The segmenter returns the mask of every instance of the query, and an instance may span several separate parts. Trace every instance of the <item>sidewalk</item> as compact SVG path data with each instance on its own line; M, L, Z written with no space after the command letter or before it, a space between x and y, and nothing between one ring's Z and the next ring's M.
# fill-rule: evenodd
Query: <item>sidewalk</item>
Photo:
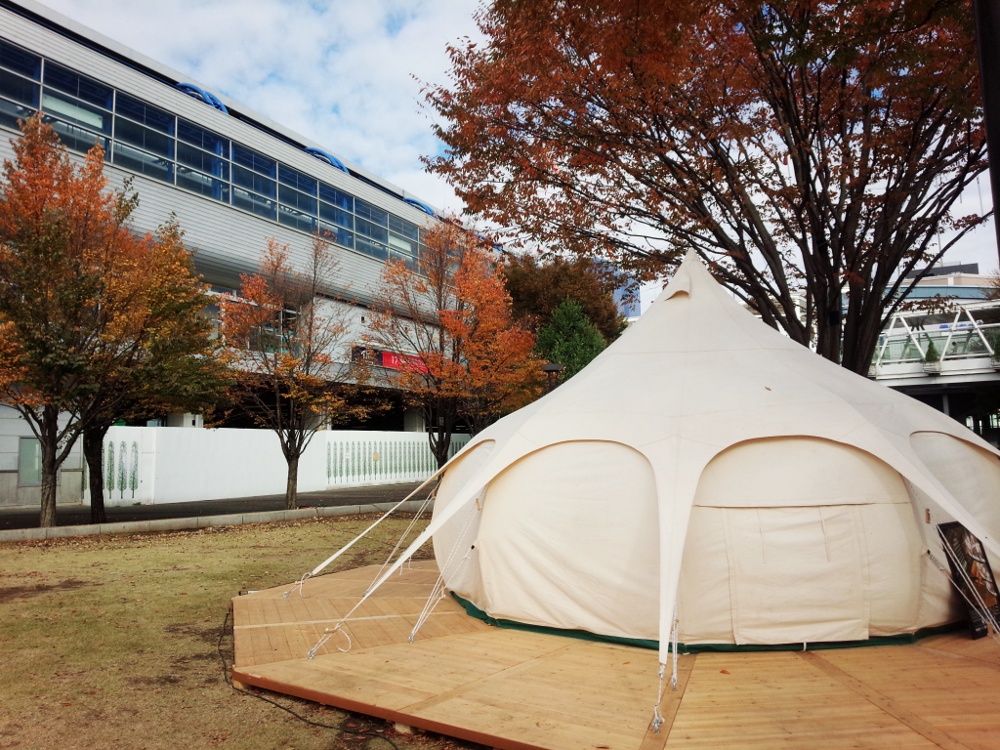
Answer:
M90 525L90 507L82 504L57 506L57 526L46 529L39 529L39 508L32 506L0 507L0 542L107 533L137 533L147 531L165 531L296 519L317 516L345 515L386 510L406 497L418 487L419 483L395 484L341 488L298 494L299 510L289 511L284 510L284 495L275 495L192 502L143 505L106 506L108 524ZM414 500L422 500L426 493L422 492Z

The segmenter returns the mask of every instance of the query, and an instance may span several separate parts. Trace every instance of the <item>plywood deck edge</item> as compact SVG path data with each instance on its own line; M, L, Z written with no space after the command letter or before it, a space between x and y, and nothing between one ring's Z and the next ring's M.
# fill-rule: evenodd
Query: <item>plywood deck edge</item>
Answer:
M491 747L497 750L545 750L544 747L475 731L468 728L437 721L351 699L346 697L315 690L293 683L287 683L233 667L232 676L234 684L248 685L278 693L285 694L343 710L376 717L392 723L402 724L418 729Z

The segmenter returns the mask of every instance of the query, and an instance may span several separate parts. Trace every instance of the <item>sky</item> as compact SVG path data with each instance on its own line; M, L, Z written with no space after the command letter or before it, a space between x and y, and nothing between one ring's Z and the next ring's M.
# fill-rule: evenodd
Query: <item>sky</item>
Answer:
M437 153L442 146L432 133L431 113L420 106L420 83L448 83L447 44L480 37L473 18L478 0L143 0L40 0L44 5L156 61L173 68L214 93L220 93L314 141L441 210L459 213L463 207L443 179L425 173L420 157Z
M420 156L437 154L442 146L432 133L432 114L421 106L421 83L448 84L447 45L482 38L473 19L480 0L185 0L40 0L43 4L179 72L213 92L220 93L319 143L322 147L357 164L444 212L461 213L462 205L443 179L425 173ZM992 222L968 235L946 256L949 263L979 262L981 273L993 273L1000 265ZM989 179L985 175L962 196L972 211L990 205Z

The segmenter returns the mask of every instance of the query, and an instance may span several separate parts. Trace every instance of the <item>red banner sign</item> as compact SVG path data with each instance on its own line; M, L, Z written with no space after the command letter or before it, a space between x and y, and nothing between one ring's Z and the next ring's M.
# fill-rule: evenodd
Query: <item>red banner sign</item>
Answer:
M392 370L427 373L428 369L423 359L419 356L359 347L353 347L352 358L356 360L364 360L373 365Z

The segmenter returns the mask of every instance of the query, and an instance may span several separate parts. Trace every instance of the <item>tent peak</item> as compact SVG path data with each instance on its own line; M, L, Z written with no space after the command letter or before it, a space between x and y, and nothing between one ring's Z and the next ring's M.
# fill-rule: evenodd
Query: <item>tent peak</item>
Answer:
M707 269L695 250L691 249L687 252L682 262L659 298L656 302L665 301L679 294L690 294L692 289L693 277L699 271L707 273Z

